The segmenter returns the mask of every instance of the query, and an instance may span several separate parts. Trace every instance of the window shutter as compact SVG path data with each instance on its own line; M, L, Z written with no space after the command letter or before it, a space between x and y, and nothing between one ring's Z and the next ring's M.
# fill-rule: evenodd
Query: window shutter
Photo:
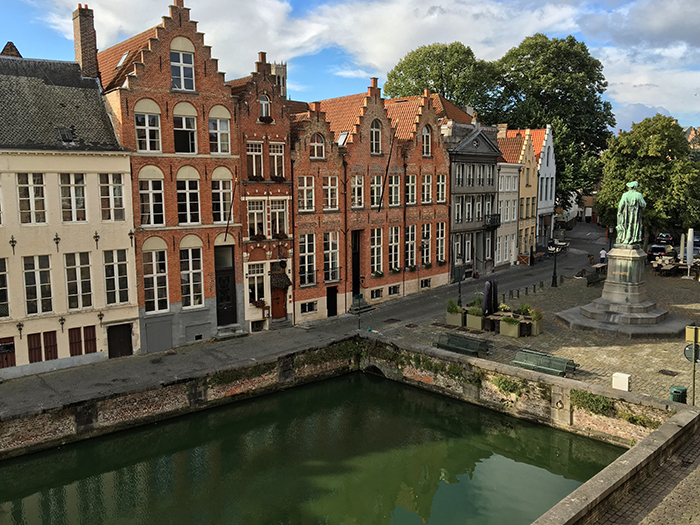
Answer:
M43 333L44 343L44 352L45 360L52 360L58 358L56 331L52 331Z
M81 328L70 328L69 332L70 356L75 356L82 355L82 335Z
M95 326L87 326L82 330L84 330L85 352L87 354L92 353L96 353L97 349L96 344L96 333Z
M27 339L29 354L29 363L42 362L41 345L41 336L40 332L35 334L28 334Z

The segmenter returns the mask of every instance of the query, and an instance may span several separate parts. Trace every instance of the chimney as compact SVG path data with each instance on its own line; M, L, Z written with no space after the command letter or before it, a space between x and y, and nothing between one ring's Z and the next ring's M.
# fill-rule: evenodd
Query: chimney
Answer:
M99 78L99 70L97 58L96 33L94 27L94 23L93 10L89 9L87 3L84 7L79 3L78 9L73 12L74 42L75 48L75 57L81 68L83 77Z
M262 51L258 53L258 60L256 63L256 73L264 73L271 74L271 64L267 64L266 57L266 52Z
M368 96L373 97L380 98L381 93L379 88L378 87L378 78L376 77L371 77L370 80L370 86L368 89Z
M503 138L507 137L507 131L508 125L509 124L506 123L502 124L497 124L498 132L498 138Z
M175 0L175 6L182 8L184 8L184 0Z

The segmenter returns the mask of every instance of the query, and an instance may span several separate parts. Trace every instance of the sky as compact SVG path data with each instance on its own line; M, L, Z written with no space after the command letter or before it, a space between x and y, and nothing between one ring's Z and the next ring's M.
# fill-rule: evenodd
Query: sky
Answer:
M700 2L696 0L562 0L558 1L492 0L184 0L198 26L227 79L246 76L253 70L258 51L266 51L269 62L287 62L289 99L312 101L363 92L369 87L369 78L377 76L381 87L389 70L409 51L434 42L450 43L458 40L471 47L478 59L496 60L528 36L540 32L553 39L571 35L588 46L590 53L601 61L609 85L604 97L612 103L619 129L629 130L631 125L657 113L674 116L681 126L700 126ZM72 12L78 6L75 0L0 0L0 47L12 40L24 57L74 61ZM168 14L169 0L87 0L94 11L99 50L161 23L161 16Z

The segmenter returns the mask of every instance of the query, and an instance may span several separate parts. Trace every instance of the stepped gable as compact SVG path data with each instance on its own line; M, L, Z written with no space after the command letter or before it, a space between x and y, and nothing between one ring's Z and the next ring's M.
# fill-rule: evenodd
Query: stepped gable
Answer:
M540 156L542 152L543 147L547 129L530 129L535 155L536 160L539 162ZM519 134L524 137L527 130L519 129L508 129L506 132L506 137L508 138L515 137Z
M364 92L359 94L351 95L330 99L320 101L320 111L325 113L330 129L336 141L340 133L345 132L349 132L348 142L353 142L353 135L356 131L355 126L360 124L363 113L363 107L366 107L366 100L367 96Z
M498 147L502 153L502 157L499 157L498 162L516 163L516 164L521 162L521 158L523 146L525 138L523 134L519 136L517 136L502 138L498 138Z
M157 38L157 27L153 27L143 32L98 53L98 63L103 85L106 92L121 87L125 83L127 75L135 72L134 64L138 62L142 62L141 52L150 49L150 38ZM125 53L129 53L122 63L117 67Z

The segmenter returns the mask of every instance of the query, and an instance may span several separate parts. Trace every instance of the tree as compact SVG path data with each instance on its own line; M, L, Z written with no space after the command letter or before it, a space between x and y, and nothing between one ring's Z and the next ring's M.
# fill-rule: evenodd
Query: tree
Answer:
M609 141L609 148L603 155L603 184L597 197L596 206L599 215L605 224L616 225L617 205L626 188L626 183L636 180L647 204L643 217L645 232L649 234L669 231L678 232L700 224L700 165L689 159L690 149L682 129L673 118L659 114L632 125L631 131L622 133Z

